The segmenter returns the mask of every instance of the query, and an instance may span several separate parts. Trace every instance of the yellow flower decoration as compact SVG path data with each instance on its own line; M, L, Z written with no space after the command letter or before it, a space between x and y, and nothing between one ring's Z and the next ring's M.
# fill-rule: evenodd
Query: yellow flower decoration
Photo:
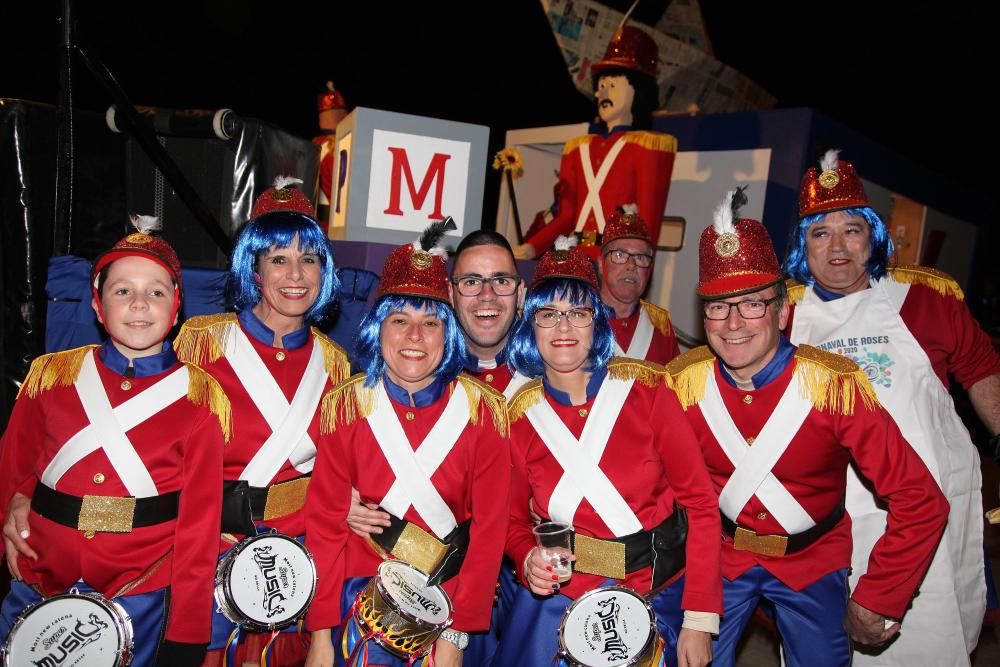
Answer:
M513 147L506 147L496 153L492 165L495 170L502 170L510 174L515 178L521 177L524 173L523 166L523 160L521 155L517 148Z

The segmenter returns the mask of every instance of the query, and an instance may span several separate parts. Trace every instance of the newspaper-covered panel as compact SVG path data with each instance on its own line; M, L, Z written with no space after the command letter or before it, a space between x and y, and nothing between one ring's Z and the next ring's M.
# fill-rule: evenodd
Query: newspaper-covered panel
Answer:
M659 50L658 81L661 108L676 111L686 110L694 103L704 113L717 113L762 110L773 107L777 101L771 94L737 71L717 61L704 51L646 26L641 27L656 41ZM589 0L541 0L576 87L588 97L592 95L590 65L601 60L609 43L623 17L621 13Z
M681 42L698 49L710 57L715 57L711 45L700 9L700 2L696 0L671 0L666 10L654 27L658 31Z

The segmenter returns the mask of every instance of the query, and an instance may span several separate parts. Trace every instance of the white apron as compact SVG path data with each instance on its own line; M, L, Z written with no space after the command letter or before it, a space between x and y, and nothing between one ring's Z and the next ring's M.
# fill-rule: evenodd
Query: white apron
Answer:
M809 287L795 308L791 341L796 344L810 344L853 359L864 369L879 399L934 476L951 506L947 528L928 572L902 624L899 638L878 657L855 652L854 665L936 666L969 665L968 654L977 644L985 608L985 589L980 460L966 429L956 413L952 398L935 373L929 359L898 314L910 287L885 277L866 290L825 303ZM875 506L875 500L852 467L848 472L846 506L853 522L852 589L865 570L873 545L884 532L886 513Z

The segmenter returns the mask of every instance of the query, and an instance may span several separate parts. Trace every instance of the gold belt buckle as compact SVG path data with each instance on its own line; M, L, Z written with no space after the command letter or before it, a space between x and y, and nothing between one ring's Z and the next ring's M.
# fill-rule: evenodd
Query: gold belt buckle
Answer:
M303 477L278 484L269 487L262 520L266 521L289 515L301 509L305 503L309 478Z
M788 536L778 535L758 535L754 532L738 526L734 536L734 550L749 551L760 555L771 556L784 556L787 548Z
M626 575L625 550L625 545L622 543L594 538L576 533L574 540L574 552L576 559L573 567L575 571L603 576L620 580L624 580Z
M430 575L443 560L450 547L412 522L408 522L404 528L392 549L392 556L409 564L426 574Z
M580 246L597 246L597 238L598 232L595 230L585 230L580 233Z
M92 535L97 532L127 533L132 531L136 502L136 497L121 497L85 495L82 504L78 519L77 529Z

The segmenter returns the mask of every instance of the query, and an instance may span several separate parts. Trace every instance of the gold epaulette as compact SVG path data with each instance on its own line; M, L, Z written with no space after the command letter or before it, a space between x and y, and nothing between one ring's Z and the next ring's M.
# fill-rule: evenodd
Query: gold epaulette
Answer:
M176 354L181 361L201 366L214 362L223 356L227 338L238 324L238 319L236 313L219 313L211 315L196 316L186 320L173 343Z
M664 133L648 131L629 131L625 133L624 141L641 146L643 148L655 151L677 153L677 141L675 137Z
M484 404L492 416L494 427L500 435L506 437L509 431L507 408L504 395L483 382L463 372L457 378L458 382L462 384L468 396L469 406L470 422L474 424L478 423L480 403Z
M647 301L643 300L640 303L650 320L652 324L662 335L667 336L671 335L672 331L672 326L669 311Z
M507 404L507 413L509 424L513 425L519 418L521 418L530 407L544 400L544 390L541 378L536 378L523 385L514 395Z
M951 296L959 300L964 300L964 293L957 281L947 273L931 268L914 265L905 265L892 268L888 271L891 279L898 283L923 285L933 289L943 296Z
M665 370L669 376L672 387L677 395L682 407L686 410L692 405L699 402L704 396L706 383L710 374L714 372L715 355L708 346L701 346L677 357L668 363Z
M231 405L227 396L219 383L207 373L192 363L185 363L189 374L189 381L187 397L194 404L207 406L211 413L217 417L226 443L230 441L232 429Z
M590 135L589 134L575 137L567 141L564 146L563 151L564 155L568 154L579 148L582 145L591 143L593 140L595 135Z
M818 410L836 414L853 415L855 407L855 396L859 393L866 408L870 410L878 405L878 400L868 378L858 365L848 358L807 345L800 345L795 354L797 364L794 372L800 384L802 398L806 399Z
M618 380L635 380L648 387L654 387L665 382L669 384L669 379L663 366L649 361L625 357L616 356L610 360L607 367L609 376Z
M311 327L311 332L315 342L320 345L323 353L325 370L334 384L341 382L350 376L350 362L347 354L341 346L314 327Z
M321 411L320 432L325 434L335 432L338 422L347 425L365 418L373 412L375 404L375 395L372 389L363 385L367 375L362 372L354 375L331 388L324 396L321 402Z
M789 303L793 305L797 304L803 298L806 286L791 278L787 278L785 282Z
M79 348L42 355L34 360L31 365L28 373L18 392L18 398L23 392L30 398L34 398L40 393L51 389L57 386L71 386L77 378L82 364L85 358L98 345L88 345Z

